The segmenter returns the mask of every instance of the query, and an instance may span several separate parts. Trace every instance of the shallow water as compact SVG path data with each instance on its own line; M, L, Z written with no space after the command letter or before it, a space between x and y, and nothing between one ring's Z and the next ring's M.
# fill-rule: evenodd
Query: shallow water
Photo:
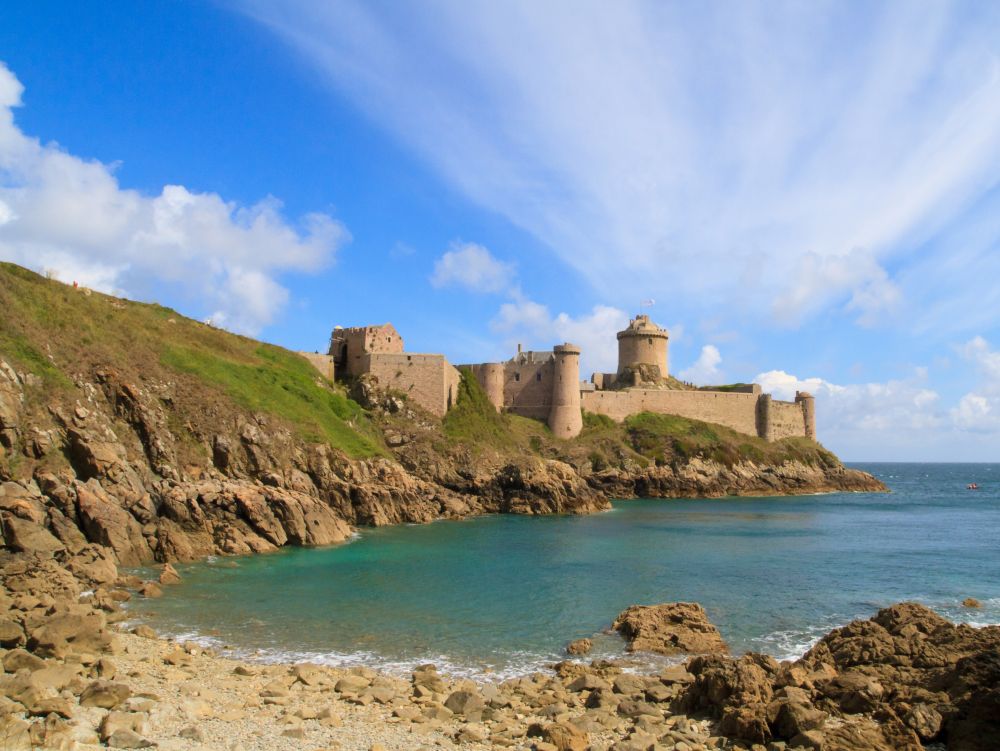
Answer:
M163 599L134 602L132 613L165 633L204 637L268 659L305 659L403 669L429 660L460 674L517 674L558 658L567 640L596 634L596 655L621 655L621 639L600 633L628 604L686 600L701 602L735 651L758 650L783 658L798 656L829 629L899 600L919 600L951 618L980 624L1000 622L1000 465L857 464L880 477L894 491L890 494L834 494L792 498L619 501L610 512L588 516L527 517L503 516L366 530L351 544L325 549L290 549L274 554L179 566L184 583L167 589ZM969 595L983 601L984 608L972 611L959 605ZM975 493L964 488L973 480L982 488Z

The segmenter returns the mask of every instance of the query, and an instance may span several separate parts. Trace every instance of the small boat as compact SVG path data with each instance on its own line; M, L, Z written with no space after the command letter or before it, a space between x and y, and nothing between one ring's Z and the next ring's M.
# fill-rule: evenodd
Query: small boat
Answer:
M967 485L967 489L970 490L978 490L979 488L977 483L974 482Z

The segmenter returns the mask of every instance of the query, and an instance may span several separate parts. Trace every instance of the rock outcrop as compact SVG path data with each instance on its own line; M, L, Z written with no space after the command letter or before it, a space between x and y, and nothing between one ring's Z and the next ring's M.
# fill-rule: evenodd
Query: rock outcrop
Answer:
M686 668L695 677L679 698L678 707L689 712L709 712L718 719L723 734L752 743L786 742L791 746L849 751L918 751L928 742L945 742L949 751L985 751L1000 745L1000 627L974 628L964 624L953 624L920 604L902 603L879 611L872 619L853 622L828 634L797 662L779 664L767 656L750 654L735 658L716 655L693 658Z
M703 608L698 603L676 602L649 606L637 605L630 607L618 615L611 627L626 639L628 651L651 652L665 655L688 654L712 654L727 653L728 649L719 631L709 620Z

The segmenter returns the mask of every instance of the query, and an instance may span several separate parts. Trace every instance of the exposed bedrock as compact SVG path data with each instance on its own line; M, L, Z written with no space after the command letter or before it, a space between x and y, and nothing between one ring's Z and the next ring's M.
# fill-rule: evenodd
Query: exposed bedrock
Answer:
M89 542L108 547L122 566L153 561L193 560L212 554L264 553L286 545L328 545L346 540L353 527L425 522L485 513L587 513L609 508L609 497L657 496L661 497L818 491L829 489L882 489L872 477L842 468L789 463L778 467L741 464L729 467L696 458L679 467L665 466L596 472L560 460L510 451L475 455L462 449L437 450L432 442L389 455L355 460L326 445L305 442L267 415L238 412L217 424L209 436L179 424L173 409L182 397L171 383L138 384L125 380L111 367L98 368L89 380L80 375L71 392L46 392L36 377L17 372L0 360L0 515L5 543L13 550L35 552L77 551ZM413 431L435 430L415 415Z
M693 654L684 667L692 677L675 699L674 710L690 714L708 714L716 719L721 734L750 743L786 742L788 746L835 751L917 751L932 742L945 743L950 751L983 751L1000 747L1000 626L976 628L952 623L920 604L902 603L880 610L872 619L855 621L829 633L798 661L780 663L765 655L750 653L735 658L722 653L724 646L698 604L669 603L656 606L633 606L617 617L614 626L630 643L630 649L667 653L693 635L684 651Z

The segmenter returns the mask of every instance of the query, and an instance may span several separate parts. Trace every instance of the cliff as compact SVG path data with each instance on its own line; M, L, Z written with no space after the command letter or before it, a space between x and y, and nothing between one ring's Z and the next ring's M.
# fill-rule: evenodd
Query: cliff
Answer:
M582 435L570 442L557 439L539 422L494 413L473 378L463 378L459 404L443 421L362 379L350 397L297 354L198 323L161 306L142 304L63 285L7 263L0 270L0 512L7 546L16 551L80 551L90 542L111 548L119 564L192 559L207 555L263 552L285 545L324 545L344 540L355 526L419 522L485 513L585 513L608 507L608 497L799 493L833 490L883 490L877 479L845 468L819 445L802 439L770 443L698 422L642 414L622 425L587 415Z

